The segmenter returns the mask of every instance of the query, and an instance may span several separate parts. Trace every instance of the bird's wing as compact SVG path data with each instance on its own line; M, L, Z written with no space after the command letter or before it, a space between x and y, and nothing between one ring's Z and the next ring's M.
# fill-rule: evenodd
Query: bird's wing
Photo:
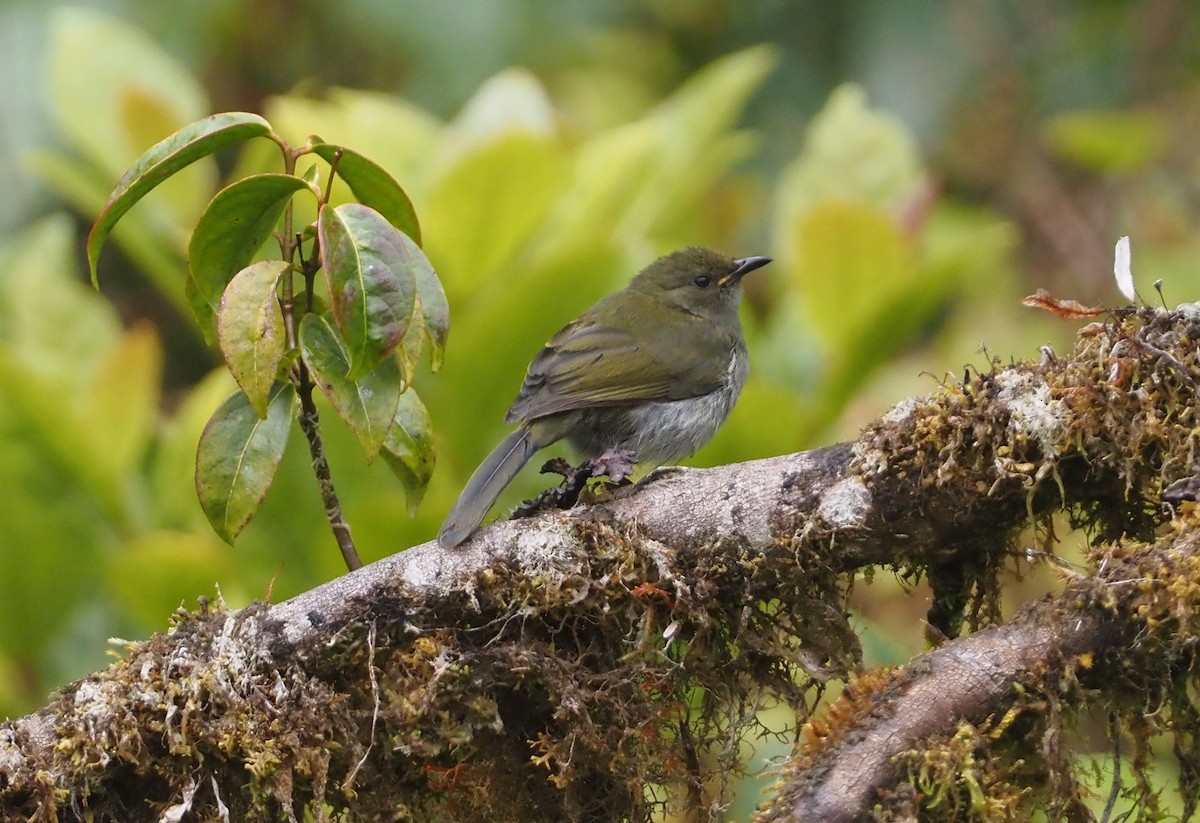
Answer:
M726 373L735 341L712 341L713 334L703 336L712 352L682 352L678 346L695 335L686 335L687 324L706 321L695 316L671 314L653 333L654 344L638 341L631 332L613 325L583 318L565 327L552 338L532 362L519 395L506 417L507 422L526 421L563 411L653 401L677 400L704 395L717 389Z

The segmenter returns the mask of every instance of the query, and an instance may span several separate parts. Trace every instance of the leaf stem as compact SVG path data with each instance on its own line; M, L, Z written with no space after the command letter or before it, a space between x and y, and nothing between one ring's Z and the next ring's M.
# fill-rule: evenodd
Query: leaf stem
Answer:
M337 172L338 165L344 153L342 149L338 149L334 154L332 159L329 161L330 165L330 169L324 196L324 202L328 203L330 199L333 182Z
M302 249L300 245L302 241L301 236L298 232L294 237L300 250L301 264L301 272L305 279L305 313L312 313L314 309L314 288L315 276L320 267L319 256L319 248L314 240L313 254L308 260L304 259Z
M298 422L308 442L312 463L326 515L339 548L349 570L361 568L363 564L358 554L335 489L320 430L319 415L313 398L314 382L304 359L298 359L292 372L301 405ZM304 259L301 234L293 230L293 207L290 201L284 211L284 224L279 236L282 257L291 264L300 255L300 272L305 279L305 312L311 312L313 307L313 286L316 273L320 265L320 256L316 245L308 261ZM295 349L298 345L294 272L293 268L283 279L280 307L283 314L288 348ZM293 150L281 141L284 157L285 173L294 175L298 157L308 151L308 146ZM328 199L329 188L319 206L323 207Z
M314 385L307 369L301 361L298 371L300 403L299 424L308 442L314 473L317 478L326 515L339 548L349 570L353 571L363 566L357 551L335 490L319 427L319 415L313 399Z
M294 274L289 272L282 279L282 293L280 297L280 305L283 316L287 345L289 349L295 349L298 345L294 307ZM283 228L279 235L279 239L282 259L291 264L300 245L299 238L293 233L293 204L290 200L285 208L283 218ZM294 175L298 153L280 139L280 144L283 151L285 174Z

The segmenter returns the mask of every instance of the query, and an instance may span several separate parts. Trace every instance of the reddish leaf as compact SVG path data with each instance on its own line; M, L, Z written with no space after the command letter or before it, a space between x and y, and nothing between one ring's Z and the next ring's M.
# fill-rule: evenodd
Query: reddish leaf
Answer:
M363 376L387 359L404 337L414 313L416 287L414 271L404 235L375 210L357 203L350 203L333 208L322 208L318 220L322 262L329 287L334 318L345 346L349 367L348 376L353 379Z
M1050 294L1047 290L1039 288L1034 294L1023 298L1022 305L1034 308L1039 308L1052 313L1061 318L1074 319L1093 317L1104 313L1105 309L1099 306L1089 307L1071 299L1059 299Z

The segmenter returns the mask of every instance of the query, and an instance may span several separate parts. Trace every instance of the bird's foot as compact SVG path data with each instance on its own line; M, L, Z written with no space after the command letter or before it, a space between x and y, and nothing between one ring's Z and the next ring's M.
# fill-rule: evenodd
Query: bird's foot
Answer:
M612 448L607 450L598 457L589 461L584 465L591 469L591 477L607 477L611 484L615 486L620 486L630 484L636 461L634 453L627 449Z
M621 449L609 449L596 458L589 460L577 467L573 467L563 458L554 458L546 462L541 469L542 474L560 474L564 481L558 486L545 490L535 498L523 502L513 512L513 518L527 517L547 509L567 509L573 507L587 489L588 481L594 478L608 477L608 487L617 487L629 484L635 461L632 451Z

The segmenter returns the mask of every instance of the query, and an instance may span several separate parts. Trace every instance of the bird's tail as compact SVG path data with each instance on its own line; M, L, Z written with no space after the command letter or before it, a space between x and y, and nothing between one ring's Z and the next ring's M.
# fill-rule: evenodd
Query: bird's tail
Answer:
M503 440L483 461L470 478L439 530L438 541L442 548L451 549L465 541L478 527L499 496L533 455L543 444L537 443L528 426L522 425Z

